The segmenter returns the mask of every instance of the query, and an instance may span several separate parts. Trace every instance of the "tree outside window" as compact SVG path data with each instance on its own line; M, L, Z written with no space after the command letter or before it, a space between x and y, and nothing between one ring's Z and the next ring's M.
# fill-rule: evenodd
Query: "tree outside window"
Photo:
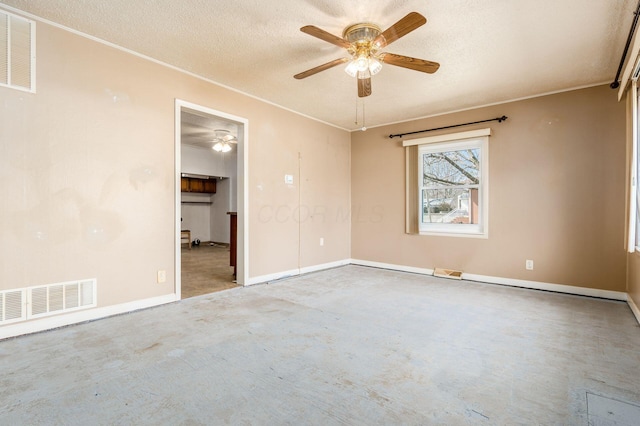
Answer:
M420 213L421 221L420 226L421 232L446 232L483 233L483 202L482 195L486 171L483 167L483 137L481 139L421 145L419 149L420 187Z

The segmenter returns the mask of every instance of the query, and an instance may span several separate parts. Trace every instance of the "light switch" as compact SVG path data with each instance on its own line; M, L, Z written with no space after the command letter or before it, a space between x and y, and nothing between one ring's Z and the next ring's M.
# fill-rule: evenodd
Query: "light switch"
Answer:
M284 178L285 182L285 184L289 184L289 185L293 184L293 175L286 174Z

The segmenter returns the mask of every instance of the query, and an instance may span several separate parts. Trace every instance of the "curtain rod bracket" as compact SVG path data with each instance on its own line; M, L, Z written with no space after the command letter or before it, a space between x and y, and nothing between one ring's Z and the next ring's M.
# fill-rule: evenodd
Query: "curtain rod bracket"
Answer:
M408 135L427 132L446 129L464 126L482 123L494 121L498 121L498 123L501 123L509 118L504 115L503 116L490 119L466 123L447 126L417 131L398 134L393 134L389 135L389 138L392 139L396 137L402 138L403 136Z

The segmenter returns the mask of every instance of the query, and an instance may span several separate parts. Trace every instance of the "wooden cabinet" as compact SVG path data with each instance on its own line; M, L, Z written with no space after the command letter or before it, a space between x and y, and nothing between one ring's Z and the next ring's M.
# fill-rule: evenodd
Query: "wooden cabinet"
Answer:
M202 179L189 178L189 192L196 192L200 193L205 192L204 189L204 183Z
M234 267L233 277L237 277L237 212L227 212L228 215L230 215L230 266Z
M212 178L206 179L190 177L181 177L181 192L204 193L216 193L216 179Z
M208 180L204 180L204 192L207 193L216 193L216 180L214 179L206 179Z

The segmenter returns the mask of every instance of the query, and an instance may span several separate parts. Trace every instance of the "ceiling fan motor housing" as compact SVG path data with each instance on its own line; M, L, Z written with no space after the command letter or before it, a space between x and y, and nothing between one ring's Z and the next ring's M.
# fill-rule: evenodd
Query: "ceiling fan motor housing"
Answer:
M347 27L343 32L343 38L352 43L361 42L371 42L381 33L381 29L377 26L373 24L369 23L360 23Z

